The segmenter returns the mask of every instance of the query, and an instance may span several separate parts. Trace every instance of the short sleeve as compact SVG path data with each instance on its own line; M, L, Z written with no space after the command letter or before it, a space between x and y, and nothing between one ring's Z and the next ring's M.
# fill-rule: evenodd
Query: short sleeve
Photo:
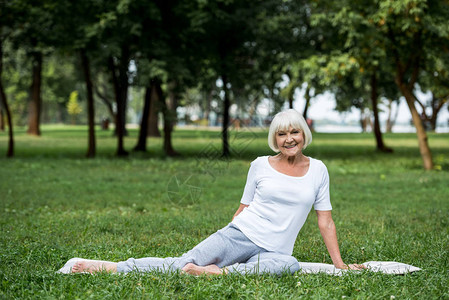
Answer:
M242 197L240 202L243 204L248 205L253 201L254 196L257 184L256 178L257 160L257 159L252 162L251 163L248 173L246 183Z
M320 170L318 174L317 178L320 182L318 190L316 196L314 204L314 209L317 210L324 210L322 211L332 210L332 207L330 202L329 181L329 176L328 171L325 165L321 162L320 163Z

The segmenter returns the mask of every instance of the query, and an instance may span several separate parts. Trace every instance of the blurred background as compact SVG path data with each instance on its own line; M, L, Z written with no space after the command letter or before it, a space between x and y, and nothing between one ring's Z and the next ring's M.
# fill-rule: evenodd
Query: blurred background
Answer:
M121 0L105 1L10 0L0 2L0 50L1 91L0 130L24 126L28 134L40 136L40 124L89 124L90 156L94 155L95 125L105 129L113 128L119 140L117 155L125 154L120 141L131 127L140 129L138 149L145 149L145 136L164 136L164 148L169 155L174 153L171 144L171 133L175 127L214 128L223 132L223 155L227 155L227 128L266 127L275 113L288 108L295 108L304 115L312 129L321 132L373 132L379 150L390 151L382 142L382 132L416 132L421 153L429 152L426 132L449 132L448 100L449 96L449 5L447 1L423 1L413 0L379 1L197 0Z

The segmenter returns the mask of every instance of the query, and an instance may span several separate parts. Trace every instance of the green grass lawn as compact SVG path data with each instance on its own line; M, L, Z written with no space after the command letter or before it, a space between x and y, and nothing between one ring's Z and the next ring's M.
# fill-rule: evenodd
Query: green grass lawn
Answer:
M429 139L438 171L423 171L415 134L385 134L385 143L396 151L391 155L374 151L374 137L370 134L314 134L314 140L305 153L321 160L328 166L331 179L331 196L342 256L347 263L375 260L403 262L421 267L424 271L402 276L384 275L366 272L338 277L321 274L307 275L194 277L177 274L161 274L157 273L118 275L63 275L54 273L70 258L77 257L118 261L133 257L156 256L160 257L180 255L229 222L239 203L250 162L258 156L271 154L266 142L266 130L231 131L232 158L226 161L219 159L221 145L219 132L202 130L176 130L173 139L174 148L182 154L179 158L166 158L161 149L162 139L148 138L148 153L132 153L126 158L115 158L116 140L109 132L97 130L97 159L84 159L87 145L86 126L44 126L42 138L26 136L24 127L16 129L16 158L6 159L7 132L0 132L0 299L68 298L94 299L175 298L238 298L285 299L297 298L328 299L355 298L368 299L449 299L449 134L429 134ZM298 237L293 254L300 261L331 263L317 227L315 213L311 213ZM130 150L136 143L137 131L131 129L125 141L125 149Z

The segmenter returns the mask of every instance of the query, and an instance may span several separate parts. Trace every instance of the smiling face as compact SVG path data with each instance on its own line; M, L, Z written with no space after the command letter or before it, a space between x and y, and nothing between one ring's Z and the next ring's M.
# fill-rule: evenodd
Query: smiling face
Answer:
M294 140L302 144L296 148L301 152L311 143L312 139L312 134L305 120L302 115L293 109L288 109L290 110L280 112L275 115L270 125L268 136L268 144L271 149L277 153L283 150L292 150L296 147L282 147L284 143L283 139L289 138L290 139L294 137ZM298 140L299 137L301 141ZM290 137L287 135L290 134Z
M276 140L277 146L282 154L286 156L294 156L302 153L302 150L304 146L304 137L303 132L299 129L294 128L291 126L286 130L280 130L276 132Z

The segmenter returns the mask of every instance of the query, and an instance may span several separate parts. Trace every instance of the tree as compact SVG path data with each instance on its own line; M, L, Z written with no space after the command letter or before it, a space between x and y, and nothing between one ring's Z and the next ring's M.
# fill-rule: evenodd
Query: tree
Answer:
M385 145L380 128L378 104L382 89L382 85L385 81L379 79L391 75L391 70L384 63L386 59L385 51L379 46L382 37L376 30L365 16L375 10L375 3L368 1L361 2L341 1L333 3L328 7L328 1L321 1L315 6L313 14L313 22L315 26L327 28L334 33L334 38L329 41L324 42L329 61L327 67L328 75L332 77L331 81L336 85L349 84L344 90L359 89L356 99L370 99L370 106L374 117L373 128L377 150L385 152L392 152L392 149ZM341 80L342 77L348 77L350 80ZM359 100L359 104L364 103ZM364 104L360 109L364 109Z
M162 101L160 89L161 78L165 76L164 66L164 62L161 58L167 50L166 42L161 27L162 20L161 12L161 8L164 4L157 1L147 3L141 7L146 17L141 20L142 31L142 35L139 41L139 56L134 60L137 70L137 75L134 79L134 84L145 88L144 103L137 143L133 150L136 151L146 151L147 140L147 136L160 137L158 126L159 102ZM173 5L171 0L166 5Z
M386 132L388 133L392 133L393 131L393 126L395 125L399 112L399 101L395 101L391 99L386 99L387 104L386 105L388 111L386 123ZM393 112L393 103L397 103L396 109L394 113Z
M12 157L14 154L14 144L13 131L12 118L9 107L7 99L2 82L3 64L3 42L2 29L3 29L0 25L0 107L3 112L3 110L5 111L8 123L9 132L9 139L8 144L7 157Z
M150 86L145 89L144 104L141 120L137 143L133 150L135 151L139 151L146 152L147 138L148 125L149 119L150 109L152 98L152 93L155 92L153 87L154 86L150 84Z
M417 99L417 103L421 110L421 116L425 124L426 129L434 131L436 130L437 122L437 118L439 113L446 103L449 103L449 74L448 70L449 66L449 49L445 49L441 56L437 57L432 57L432 60L423 72L421 81L420 82L420 87L422 90L431 94L430 98L427 102Z
M4 43L9 37L13 31L14 25L14 19L12 16L13 7L8 5L8 3L3 3L3 1L0 5L0 103L1 121L4 122L3 115L3 111L6 115L8 126L8 148L6 156L9 157L14 157L14 140L13 127L12 116L9 108L8 101L3 84L3 56L4 58L3 47Z
M67 111L70 116L71 116L72 120L72 124L75 124L76 122L76 116L80 114L82 111L82 109L78 102L78 93L77 91L73 91L70 95L69 100L67 104Z
M95 128L94 116L95 116L94 102L93 93L93 86L91 76L90 66L89 59L85 50L86 49L81 49L80 52L81 60L83 68L87 94L88 125L89 131L88 137L89 135L88 142L88 148L86 156L89 158L95 157L96 151Z
M32 81L29 104L28 109L29 120L27 133L33 135L41 136L40 126L41 108L42 106L41 89L42 57L43 56L41 52L32 52L31 57L32 55L33 60L32 65Z
M401 93L407 101L417 133L419 147L425 169L432 169L433 165L431 152L429 147L426 133L419 113L415 105L418 101L415 95L415 89L422 84L424 69L434 73L433 64L442 52L447 52L448 44L447 38L449 30L445 21L449 16L449 5L442 1L421 1L417 0L405 1L388 1L383 1L339 2L321 1L314 5L315 25L329 28L340 40L332 40L333 48L343 53L347 53L357 61L370 79L371 87L376 86L382 88L378 81L372 79L383 78L392 78ZM388 66L393 66L392 70Z
M323 60L317 56L312 55L309 57L298 61L292 65L293 71L293 75L289 77L292 79L289 85L293 85L295 87L305 86L304 98L306 100L303 111L303 116L307 121L308 115L308 110L311 104L311 100L318 95L323 93L327 87L323 85L323 80L320 75L320 71L323 66Z
M96 83L94 87L95 95L101 102L105 105L108 112L111 120L116 124L116 110L114 109L113 102L113 92L112 94L109 88L109 86L110 82L106 79L106 74L103 74L100 69L97 68L97 73L94 80L96 81Z
M64 3L60 6L61 10L58 16L62 16L63 20L59 19L59 25L62 26L66 38L68 34L74 41L65 41L64 46L73 54L78 54L83 74L86 92L87 104L88 136L88 145L86 157L91 158L95 157L96 153L95 122L94 87L91 72L91 61L89 55L95 51L94 49L99 46L98 39L100 31L97 26L97 16L100 12L100 6L90 1L80 0L70 4Z
M112 76L112 80L114 89L114 93L117 110L116 121L116 131L118 139L117 156L125 156L129 153L124 149L124 145L123 141L125 133L126 113L126 105L128 90L128 78L126 74L127 72L130 60L130 54L126 45L123 45L120 51L122 53L123 57L120 58L118 66L114 61L114 57L110 56L108 60L109 69Z
M173 88L169 90L170 96L170 103L173 105L170 108L166 101L168 95L164 95L160 82L156 81L155 86L157 97L159 101L164 120L163 126L164 136L163 149L165 153L169 156L176 156L180 154L174 150L172 143L172 139L171 137L175 119L176 121L176 109L174 109L175 105L176 107L177 97Z
M321 47L320 40L316 38L322 35L319 27L311 27L311 5L310 1L298 1L266 1L265 16L261 21L258 32L257 37L259 53L262 52L257 65L261 67L259 72L270 74L264 82L270 82L268 90L272 90L269 96L272 97L275 103L275 108L273 114L279 111L283 107L285 100L288 100L289 107L293 109L294 95L296 90L305 87L305 92L304 96L306 101L303 111L303 115L306 119L312 98L324 91L317 78L318 77L313 70L315 61L308 61ZM288 85L279 92L281 86L281 82L285 81L286 76L288 80Z
M380 85L380 94L382 98L382 102L387 109L386 132L391 133L397 119L399 112L399 106L400 102L401 94L394 82L391 78L391 73L389 73L384 75L380 75L379 78L382 82ZM396 106L395 112L392 104L396 103L395 108Z
M130 71L130 63L135 57L138 50L138 46L142 36L143 23L145 16L141 13L146 11L145 6L150 4L144 1L124 2L126 1L107 1L103 3L104 7L103 13L97 25L102 29L100 35L101 41L107 51L105 51L108 69L111 76L117 112L116 115L116 130L118 142L117 149L117 156L125 156L129 153L124 149L124 145L123 141L126 130L125 126L129 85L132 81L132 75Z
M200 4L198 9L192 13L194 22L198 30L197 43L202 46L203 50L196 48L199 53L203 53L204 70L210 68L214 70L221 80L223 93L222 102L222 129L221 133L223 146L222 151L222 157L230 157L230 149L228 137L228 130L230 118L229 111L231 103L232 89L234 85L240 87L246 83L255 69L255 63L259 57L256 51L258 47L256 38L258 27L262 22L268 11L266 2L260 1L255 5L247 1L237 0L223 2L218 0L211 1L206 4Z
M377 149L384 152L393 152L393 150L385 145L383 140L382 135L380 128L379 114L378 103L379 96L378 87L378 76L377 72L374 71L371 75L370 81L371 97L370 96L373 111L374 121L374 132L376 140Z
M10 3L15 9L13 12L17 29L12 40L14 47L25 49L28 57L31 61L32 71L32 82L30 88L30 93L28 111L28 128L27 133L33 135L41 135L40 127L42 104L41 92L42 82L42 69L44 57L52 51L51 47L53 38L52 29L54 25L54 7L51 0L35 0L31 1L19 0L15 0Z
M4 131L5 129L5 123L4 118L5 118L3 109L0 106L0 131Z
M395 82L405 99L410 110L417 135L419 148L425 170L431 170L434 166L426 132L420 114L415 105L418 101L415 92L415 88L423 79L423 73L441 53L446 53L449 46L447 21L449 17L449 4L444 1L434 1L402 0L393 2L385 1L379 2L379 9L370 17L377 30L386 36L383 46L395 69Z

